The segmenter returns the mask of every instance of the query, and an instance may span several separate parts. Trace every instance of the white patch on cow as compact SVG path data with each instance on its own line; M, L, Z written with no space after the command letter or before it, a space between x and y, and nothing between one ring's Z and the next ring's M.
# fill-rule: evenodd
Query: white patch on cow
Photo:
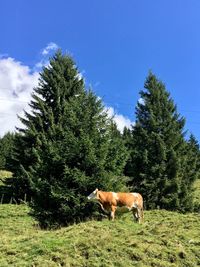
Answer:
M91 199L96 199L97 197L97 193L98 189L95 190L87 197L89 201Z
M111 215L111 219L114 220L114 214L115 214L112 210Z
M136 208L137 210L138 206L138 193L131 193L136 199L134 203L132 204L132 208Z
M133 196L138 197L138 193L131 193Z
M132 206L132 208L138 208L138 206L136 202L134 202Z
M112 192L113 198L116 200L120 199L118 198L118 194L114 192Z

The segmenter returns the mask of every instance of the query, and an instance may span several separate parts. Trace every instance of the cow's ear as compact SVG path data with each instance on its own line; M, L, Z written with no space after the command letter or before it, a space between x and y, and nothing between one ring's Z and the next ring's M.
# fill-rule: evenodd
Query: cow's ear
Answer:
M98 192L98 188L96 188L96 192Z

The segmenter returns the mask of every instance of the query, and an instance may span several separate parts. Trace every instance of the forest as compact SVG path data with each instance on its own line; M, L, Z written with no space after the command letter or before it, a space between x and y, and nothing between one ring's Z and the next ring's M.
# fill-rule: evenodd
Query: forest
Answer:
M49 65L43 68L41 72L38 86L33 88L32 99L30 103L31 112L24 111L24 116L18 118L25 127L17 128L15 132L9 132L0 138L0 170L6 170L11 175L2 175L0 179L0 194L1 204L12 202L18 204L26 202L30 206L31 214L39 223L42 228L55 228L96 218L98 219L100 215L99 207L94 203L87 200L86 196L96 188L107 191L140 192L144 198L145 210L162 209L184 213L200 210L200 204L194 200L194 184L200 177L200 156L199 143L193 134L188 135L189 129L185 129L185 118L178 112L178 108L166 88L164 83L158 79L154 73L149 72L144 83L144 89L139 92L138 102L135 108L135 121L131 128L124 128L123 132L119 131L113 119L109 117L104 103L91 88L87 88L73 58L58 50L50 59Z

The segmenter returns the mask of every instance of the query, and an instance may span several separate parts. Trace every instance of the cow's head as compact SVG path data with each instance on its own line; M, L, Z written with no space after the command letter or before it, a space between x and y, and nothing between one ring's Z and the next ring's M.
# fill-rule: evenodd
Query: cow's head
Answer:
M97 199L97 197L98 189L95 189L87 198L89 199L87 200L93 199Z

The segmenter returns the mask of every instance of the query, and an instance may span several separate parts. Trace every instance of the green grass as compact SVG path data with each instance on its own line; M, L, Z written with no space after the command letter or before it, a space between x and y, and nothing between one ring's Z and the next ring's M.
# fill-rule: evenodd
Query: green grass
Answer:
M197 179L194 184L194 190L195 188L194 195L194 203L198 204L200 207L200 179Z
M4 170L0 170L0 186L3 186L5 181L7 181L5 180L12 177L12 172L11 172Z
M29 209L26 205L12 205L6 204L0 206L0 266L29 266L68 266L72 267L87 266L122 266L126 267L131 266L161 266L165 267L172 266L185 266L190 267L200 266L200 215L195 213L185 214L186 215L162 210L150 211L145 211L145 221L143 225L139 225L133 222L130 212L112 222L107 220L99 221L90 221L53 231L47 231L39 229L38 224L28 215Z

